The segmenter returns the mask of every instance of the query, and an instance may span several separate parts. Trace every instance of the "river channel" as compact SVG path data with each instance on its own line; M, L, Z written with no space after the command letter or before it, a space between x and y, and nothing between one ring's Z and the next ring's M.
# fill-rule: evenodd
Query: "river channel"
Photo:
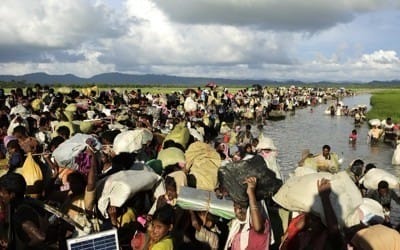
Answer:
M322 152L322 146L326 144L331 145L331 152L336 152L343 161L341 168L343 170L347 168L353 159L361 159L366 163L374 163L378 168L382 168L399 177L400 175L400 166L392 166L391 161L394 149L382 142L376 146L372 147L367 143L367 134L369 130L367 121L360 127L356 129L358 133L358 138L355 144L349 143L348 137L350 133L354 128L354 118L343 116L332 116L324 114L325 109L330 105L330 101L326 104L321 104L314 107L308 107L304 109L298 109L294 115L287 115L286 120L276 121L268 121L263 130L264 133L273 139L274 143L278 149L278 159L284 178L288 178L289 173L293 171L296 167L298 162L301 158L301 153L303 149L310 149L310 153L317 154ZM370 94L363 94L345 98L341 101L350 108L360 105L367 105L368 109L370 108ZM393 224L400 224L400 206L392 202L392 209L391 218Z
M264 128L264 133L273 139L275 144L278 149L278 158L283 175L286 176L297 166L297 162L301 159L301 153L303 149L310 149L311 153L317 154L322 152L322 146L326 144L331 145L331 151L337 153L343 160L342 169L347 168L351 161L358 158L363 160L366 163L374 163L377 167L385 169L399 177L400 175L400 166L392 166L391 161L393 150L390 146L382 142L377 146L372 147L367 143L368 123L366 122L360 127L356 129L358 133L358 138L355 144L349 143L348 137L350 133L354 128L354 118L343 116L332 116L324 114L324 110L328 107L330 103L326 104L322 104L314 107L308 107L304 109L297 109L295 115L287 115L286 120L276 121L268 121ZM341 101L350 108L360 105L367 105L370 109L370 94L363 94L345 98Z

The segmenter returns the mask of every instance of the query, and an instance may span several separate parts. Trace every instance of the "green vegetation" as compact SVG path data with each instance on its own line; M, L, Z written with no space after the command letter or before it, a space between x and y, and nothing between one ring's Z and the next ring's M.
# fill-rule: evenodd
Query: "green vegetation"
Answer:
M372 98L371 96L370 103L372 108L367 114L367 118L370 119L379 118L380 120L385 119L390 116L394 122L400 122L400 107L399 103L400 97L400 89L391 89L373 93Z

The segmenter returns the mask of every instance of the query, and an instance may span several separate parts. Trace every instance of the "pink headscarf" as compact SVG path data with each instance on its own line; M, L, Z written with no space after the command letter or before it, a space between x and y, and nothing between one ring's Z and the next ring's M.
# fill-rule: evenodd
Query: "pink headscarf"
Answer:
M6 149L8 144L8 143L13 140L17 140L18 139L14 136L5 136L3 139L4 145Z

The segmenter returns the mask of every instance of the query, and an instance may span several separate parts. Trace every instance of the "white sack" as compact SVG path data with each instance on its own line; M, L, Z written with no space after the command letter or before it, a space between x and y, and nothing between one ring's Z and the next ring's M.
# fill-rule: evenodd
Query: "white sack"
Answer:
M184 105L184 110L187 112L193 112L197 110L197 104L191 97L187 97L185 100Z
M381 126L381 121L378 119L372 119L368 121L369 125L372 126Z
M102 215L106 218L108 218L107 209L109 205L117 207L121 207L128 199L134 196L137 192L151 190L157 182L161 177L155 173L145 169L143 170L128 170L120 171L108 177L104 184L100 197L98 200L98 208Z
M130 130L119 133L115 138L113 144L113 149L116 154L123 153L121 152L126 152L131 153L141 149L142 148L143 136L142 132L139 128L135 130Z
M384 217L383 209L382 205L378 202L372 199L368 198L363 198L363 202L360 206L359 208L361 212L361 220L364 224L368 224L371 221L382 223L384 222Z
M290 177L297 176L297 177L306 175L310 174L314 174L318 172L316 170L312 168L306 167L302 166L304 167L297 167L294 171L290 176Z
M96 150L100 150L102 147L101 143L94 137L90 135L78 133L74 135L74 136L60 144L54 151L52 155L59 166L75 169L79 168L75 164L74 160L80 153L86 149L87 145L86 141L89 139L94 140L95 148Z
M359 223L359 217L356 210L362 203L362 197L357 187L345 172L340 172L336 174L332 174L323 172L301 176L290 178L279 190L273 197L274 201L284 208L291 211L307 212L311 212L319 216L324 224L326 224L324 212L321 200L318 193L317 185L317 181L323 178L331 180L332 192L330 196L331 203L340 224L340 225L351 226Z
M394 151L392 158L392 165L400 165L400 145L399 143Z
M393 189L394 188L399 188L399 180L397 177L390 173L382 169L376 168L372 168L374 169L370 169L360 180L359 183L363 184L367 189L377 190L379 182L384 181L388 182L389 186L389 188Z

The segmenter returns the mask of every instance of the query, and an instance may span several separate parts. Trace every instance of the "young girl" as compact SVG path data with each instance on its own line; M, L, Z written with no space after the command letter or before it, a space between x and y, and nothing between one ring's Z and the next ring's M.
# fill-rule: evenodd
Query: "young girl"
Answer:
M149 250L173 250L174 248L173 244L173 240L170 234L173 228L174 220L174 209L170 205L166 205L156 211L154 215L151 223L148 229L149 235Z
M156 211L153 216L152 220L149 225L147 229L147 235L143 237L143 235L135 234L131 242L131 245L134 250L140 249L157 250L174 250L173 239L171 233L173 226L175 217L174 212L174 208L167 204ZM137 240L138 236L142 236L142 241L138 242Z
M166 176L165 181L165 190L166 190L165 194L158 197L153 204L149 212L148 211L148 216L152 216L156 210L161 208L162 207L167 204L173 206L177 205L176 204L177 194L177 186L175 181L173 177L169 176Z
M356 142L357 138L357 130L355 129L354 128L349 136L349 142L354 143Z

